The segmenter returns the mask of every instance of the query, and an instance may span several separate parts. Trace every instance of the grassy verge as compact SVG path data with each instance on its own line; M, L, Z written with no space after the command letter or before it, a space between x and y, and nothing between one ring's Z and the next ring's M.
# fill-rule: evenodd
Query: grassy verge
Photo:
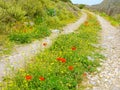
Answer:
M7 55L11 53L13 45L15 44L11 42L10 42L8 38L7 39L7 35L0 35L0 56Z
M106 19L114 26L120 26L120 18L118 17L115 18L104 13L97 13Z
M99 66L99 59L102 58L102 55L97 52L101 49L96 47L95 47L91 44L97 44L98 42L98 34L100 30L100 26L95 17L88 15L88 21L87 21L75 32L68 35L63 35L57 38L57 39L54 43L51 48L47 49L43 52L39 54L30 61L32 62L29 62L25 68L26 69L21 69L19 70L14 78L10 79L10 77L6 80L8 84L6 90L15 90L13 89L22 90L20 89L27 90L76 90L76 86L86 77L87 73L96 71L96 67Z

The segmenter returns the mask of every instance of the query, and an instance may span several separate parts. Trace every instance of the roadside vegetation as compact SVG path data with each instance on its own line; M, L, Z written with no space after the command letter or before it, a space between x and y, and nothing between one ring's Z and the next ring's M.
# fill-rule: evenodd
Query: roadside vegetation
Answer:
M14 77L6 77L4 81L7 82L7 88L4 89L7 90L16 90L14 89L21 90L21 89L28 90L76 90L77 85L80 89L78 90L83 90L84 87L80 86L82 84L80 84L85 77L86 79L87 74L96 71L96 67L99 66L99 59L104 57L97 51L100 51L100 47L97 47L98 42L99 32L101 29L96 17L92 16L93 15L88 14L88 18L86 22L80 26L80 28L73 33L67 35L63 35L59 36L50 48L45 50L45 51L40 53L36 56L29 62L27 63L25 68L19 70ZM48 44L45 42L43 42L47 44L42 44L45 46Z
M104 13L97 13L100 15L110 22L112 25L118 27L116 26L120 26L120 15L112 16L110 16L103 12Z
M11 53L12 48L14 44L13 42L10 42L6 35L0 35L0 56L6 55Z
M62 29L63 26L67 25L67 24L75 21L75 19L76 21L78 16L79 18L81 14L78 8L71 4L70 0L5 0L0 0L0 39L0 51L3 55L4 54L3 50L5 49L7 50L4 46L9 46L9 44L12 48L15 44L23 44L32 42L34 40L43 38L50 35L51 31L51 29ZM8 52L11 52L10 48L9 47L7 53ZM5 35L4 36L4 37L1 36ZM6 42L7 39L7 44Z
M96 12L100 15L102 16L106 19L114 26L120 26L120 1L118 0L104 0L100 3L95 5L90 6L86 6L87 9L91 11Z
M118 14L117 14L113 16L111 16L102 11L100 12L101 11L92 10L88 8L85 9L88 11L90 11L95 13L96 14L100 15L101 16L110 22L111 24L112 25L116 27L119 27L120 25L120 15Z

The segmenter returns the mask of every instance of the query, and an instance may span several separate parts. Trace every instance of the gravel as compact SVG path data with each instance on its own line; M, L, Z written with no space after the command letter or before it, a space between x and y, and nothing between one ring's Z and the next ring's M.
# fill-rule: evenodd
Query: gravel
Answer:
M99 21L102 28L101 37L102 35L101 46L105 49L101 52L106 56L106 60L102 61L101 64L103 66L98 68L99 73L91 75L88 75L88 83L87 81L88 86L92 86L92 89L91 87L87 87L86 90L120 90L120 30L115 28L116 27L114 27L107 21L101 17L99 16L97 16L98 20Z

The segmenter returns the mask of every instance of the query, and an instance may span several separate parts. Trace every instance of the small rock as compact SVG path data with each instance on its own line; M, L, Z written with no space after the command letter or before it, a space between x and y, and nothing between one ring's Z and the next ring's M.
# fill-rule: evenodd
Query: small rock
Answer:
M96 85L96 82L91 80L89 83L93 85Z
M94 61L94 58L90 56L87 56L88 60Z
M28 23L32 26L34 26L34 22L33 23L32 21Z
M97 70L100 71L101 71L101 67L98 67Z
M61 31L56 29L51 31L53 32L51 33L59 33Z

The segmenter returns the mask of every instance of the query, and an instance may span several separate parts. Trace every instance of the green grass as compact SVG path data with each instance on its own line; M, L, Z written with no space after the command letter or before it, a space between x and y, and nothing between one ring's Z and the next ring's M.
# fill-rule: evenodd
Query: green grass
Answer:
M73 33L67 35L63 35L59 36L52 46L48 50L47 48L44 52L40 53L29 62L28 62L26 67L24 69L20 69L16 74L14 78L8 77L9 78L5 81L8 83L7 86L6 90L15 90L15 89L19 90L23 89L21 90L76 90L76 86L81 83L81 82L85 77L86 79L86 73L92 72L96 71L96 67L99 66L99 59L104 57L100 54L99 53L100 48L95 48L97 47L92 46L92 44L97 44L98 42L98 37L100 29L101 29L99 24L94 16L88 15L88 19L85 23L81 25L79 29ZM26 76L29 75L30 75L29 80L26 80ZM89 60L88 57L94 58L92 59L94 60ZM81 87L78 88L82 88L82 85Z
M20 44L29 43L33 41L35 39L39 39L49 36L51 32L50 31L48 27L49 26L47 26L44 24L40 25L36 25L36 26L31 28L29 27L19 30L15 31L14 29L12 32L9 36L10 41L13 41L17 43L18 44L19 43Z
M8 38L7 39L7 35L0 35L0 56L7 55L11 53L13 45L15 44L11 42L10 42Z
M112 16L110 16L104 13L99 13L99 14L109 21L113 26L120 26L120 18L116 18Z

